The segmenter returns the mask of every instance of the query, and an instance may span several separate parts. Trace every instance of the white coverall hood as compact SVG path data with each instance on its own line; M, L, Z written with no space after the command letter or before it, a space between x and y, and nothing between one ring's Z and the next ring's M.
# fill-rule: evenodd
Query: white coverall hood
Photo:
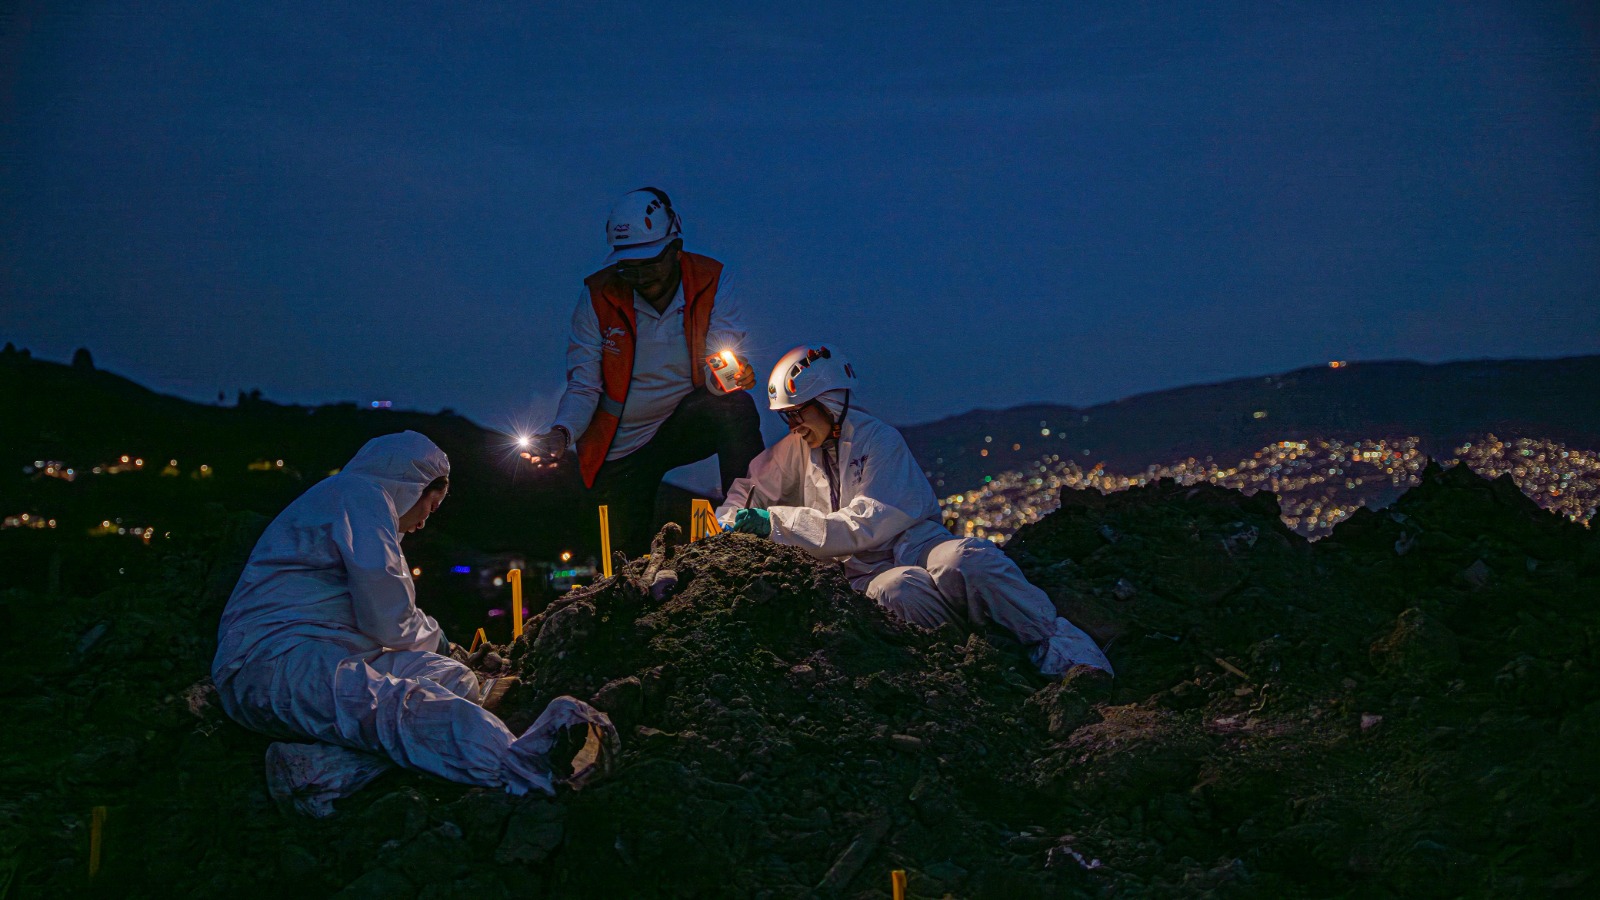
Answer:
M375 482L393 502L396 515L402 515L418 501L425 487L435 479L450 475L450 466L446 454L425 436L413 430L399 433L379 436L368 441L342 470L340 474L360 476Z

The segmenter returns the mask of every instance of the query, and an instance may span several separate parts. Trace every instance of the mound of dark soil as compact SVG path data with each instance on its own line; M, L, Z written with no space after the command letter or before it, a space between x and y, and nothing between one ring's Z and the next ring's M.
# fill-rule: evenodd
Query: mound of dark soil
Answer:
M322 822L280 818L261 788L262 740L223 721L188 686L210 657L206 631L226 593L232 551L200 547L174 557L162 582L77 603L37 604L15 592L4 596L17 626L62 635L29 667L7 666L9 708L0 799L0 885L10 863L15 895L245 896L258 889L356 897L888 897L890 870L907 869L912 897L1588 895L1596 882L1600 780L1591 758L1600 733L1600 547L1595 534L1539 510L1508 484L1437 468L1390 509L1357 515L1315 545L1284 529L1271 496L1162 483L1114 495L1068 493L1059 512L1018 533L1007 549L1032 579L1105 644L1120 677L1045 683L1003 636L926 631L897 623L849 588L836 568L751 536L722 535L627 565L614 578L567 596L535 618L509 654L522 679L500 710L516 730L558 693L590 698L618 723L623 747L610 778L555 800L519 799L400 772L383 778ZM104 871L86 879L89 809L108 805Z
M588 697L612 715L625 736L621 769L609 781L568 799L568 844L557 864L576 895L686 896L799 896L868 885L887 888L890 868L918 869L924 889L1026 884L1032 875L1010 842L1047 817L1036 796L1009 778L1038 743L1040 731L1026 720L1025 700L1044 682L1026 675L1022 656L977 636L957 638L899 624L849 588L837 567L820 565L800 551L746 535L727 534L689 545L668 562L678 577L676 592L659 604L633 580L647 565L640 559L616 578L563 600L531 623L514 656L526 679L523 693L508 699L506 717L514 727L560 693Z

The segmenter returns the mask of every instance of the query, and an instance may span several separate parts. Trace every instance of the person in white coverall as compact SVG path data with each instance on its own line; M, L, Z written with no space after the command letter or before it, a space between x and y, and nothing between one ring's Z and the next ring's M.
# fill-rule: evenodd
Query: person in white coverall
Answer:
M411 571L401 548L402 534L420 529L448 492L449 463L445 454L425 436L411 431L374 438L338 474L321 481L287 507L261 535L223 612L212 676L223 710L244 727L294 743L274 743L267 752L268 782L276 799L315 816L331 814L333 800L352 793L395 764L462 783L553 795L558 778L547 756L561 728L586 725L603 750L614 749L615 735L606 716L575 700L560 697L520 739L497 718L478 704L479 684L470 668L446 655L450 646L437 622L417 607Z
M839 353L821 344L793 349L778 362L768 383L769 406L784 416L792 431L752 461L748 475L735 481L716 515L725 528L766 536L779 543L802 548L819 559L839 559L853 586L890 612L911 623L930 628L951 624L979 627L992 623L1015 635L1043 674L1057 677L1079 663L1111 674L1112 666L1092 638L1057 613L1047 594L1028 582L1013 561L987 540L955 537L943 526L937 498L898 430L850 405L856 378L852 365Z

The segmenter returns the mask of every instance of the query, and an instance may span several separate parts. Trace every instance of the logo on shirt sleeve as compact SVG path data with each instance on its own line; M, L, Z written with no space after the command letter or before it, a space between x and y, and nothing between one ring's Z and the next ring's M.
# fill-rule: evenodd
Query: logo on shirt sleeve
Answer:
M602 351L606 353L621 354L620 346L616 338L619 336L625 336L627 332L622 327L613 326L604 331L602 342Z

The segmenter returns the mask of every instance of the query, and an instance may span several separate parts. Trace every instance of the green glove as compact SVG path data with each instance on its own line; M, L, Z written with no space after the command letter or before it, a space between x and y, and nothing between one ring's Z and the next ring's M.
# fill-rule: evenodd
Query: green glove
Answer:
M734 531L753 534L763 538L771 535L771 524L770 513L763 509L741 509L736 512L733 527Z

